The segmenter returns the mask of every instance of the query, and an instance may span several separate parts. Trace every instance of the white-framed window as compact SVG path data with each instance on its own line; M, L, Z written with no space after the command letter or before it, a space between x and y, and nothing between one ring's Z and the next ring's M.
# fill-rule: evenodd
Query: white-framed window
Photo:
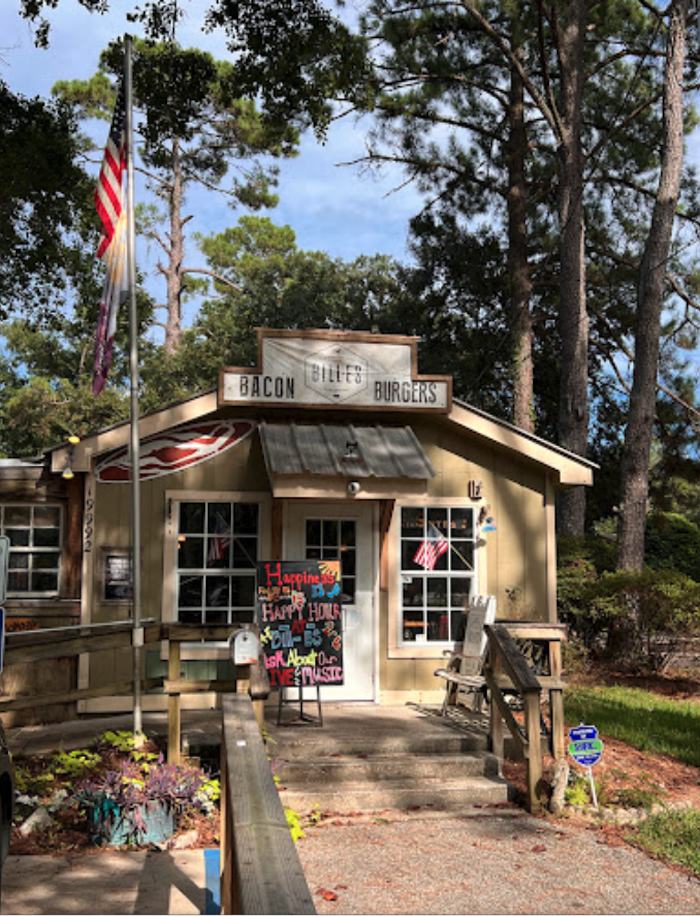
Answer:
M59 595L61 559L62 529L62 511L58 504L0 504L0 533L9 538L10 548L7 593L9 598L37 597L55 597Z
M256 563L259 556L260 528L260 507L258 503L216 500L182 500L177 505L176 616L180 622L204 625L229 625L254 621L255 608Z
M469 600L477 591L476 559L476 520L474 507L435 505L405 506L400 507L399 543L399 645L411 646L441 643L450 644L462 640L465 620L464 612Z

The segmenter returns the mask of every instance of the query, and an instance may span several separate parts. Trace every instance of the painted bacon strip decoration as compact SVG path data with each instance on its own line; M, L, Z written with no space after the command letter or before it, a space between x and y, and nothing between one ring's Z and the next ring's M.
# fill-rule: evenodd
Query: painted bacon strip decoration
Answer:
M140 480L148 480L178 472L215 457L248 437L257 426L254 422L239 420L218 420L216 421L198 422L144 441L141 445L140 456ZM128 445L114 452L95 467L95 479L102 483L128 483L132 479Z

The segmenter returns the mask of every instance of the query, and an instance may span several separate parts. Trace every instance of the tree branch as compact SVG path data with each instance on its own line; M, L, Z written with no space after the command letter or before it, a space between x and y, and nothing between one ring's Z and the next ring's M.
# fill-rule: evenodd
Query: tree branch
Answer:
M210 269L191 267L183 267L181 271L182 275L191 274L202 274L208 276L238 292L244 292L244 287L240 286L219 273Z

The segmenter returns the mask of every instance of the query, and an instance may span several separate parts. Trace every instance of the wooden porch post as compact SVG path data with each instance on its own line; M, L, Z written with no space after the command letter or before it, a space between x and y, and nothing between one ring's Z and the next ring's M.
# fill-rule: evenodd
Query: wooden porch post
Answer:
M168 764L180 764L181 744L181 705L179 693L171 693L168 698ZM180 680L181 646L179 641L170 639L169 646L168 676L171 681Z
M551 689L549 698L550 702L551 726L552 733L551 738L552 743L551 752L555 760L562 760L566 758L566 750L563 687L556 687ZM552 678L557 680L561 685L563 675L561 641L554 640L549 643L550 655L550 669Z
M524 695L525 724L527 740L527 808L531 813L540 809L540 801L538 793L538 788L542 778L542 760L540 714L540 690L535 691L527 691Z

